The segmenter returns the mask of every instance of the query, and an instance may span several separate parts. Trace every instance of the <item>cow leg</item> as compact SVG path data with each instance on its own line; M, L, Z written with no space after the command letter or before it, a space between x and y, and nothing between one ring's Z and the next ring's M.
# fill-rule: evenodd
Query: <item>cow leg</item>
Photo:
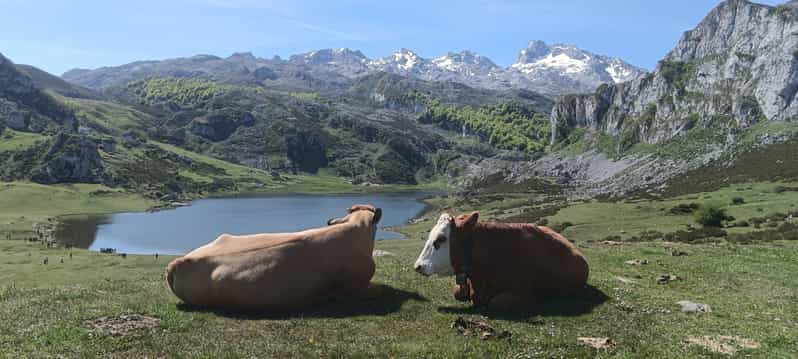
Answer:
M354 266L341 272L336 280L337 284L333 290L332 297L335 299L353 298L360 299L373 299L379 297L382 293L382 288L371 283L371 279L375 271L375 264L370 257L364 264L356 268Z
M489 309L494 310L501 311L505 311L519 308L525 304L526 302L523 297L514 293L510 292L503 292L491 298L488 305Z
M470 284L471 284L471 300L474 306L485 306L489 305L490 301L493 296L493 292L487 282L476 280L472 280Z

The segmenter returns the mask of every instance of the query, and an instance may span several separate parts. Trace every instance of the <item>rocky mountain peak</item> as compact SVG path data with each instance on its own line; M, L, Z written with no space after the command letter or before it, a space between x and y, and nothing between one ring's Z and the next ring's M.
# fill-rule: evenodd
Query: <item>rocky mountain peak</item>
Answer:
M511 69L530 76L543 76L547 77L560 76L584 84L588 88L594 88L603 83L618 83L627 81L637 77L646 72L617 58L611 58L580 49L574 45L560 44L549 45L541 41L530 41L526 49L521 51L515 63L511 65Z
M252 53L236 53L224 59L208 55L202 55L188 58L141 62L115 67L90 70L72 70L61 76L65 79L79 85L95 89L123 85L133 80L156 76L194 76L230 82L249 82L252 75L258 83L267 78L271 81L289 81L301 71L330 83L340 83L378 72L384 72L417 78L422 80L456 82L473 87L496 90L524 89L554 95L573 93L588 93L601 84L623 82L644 72L618 59L594 55L571 45L548 45L541 41L530 41L526 49L522 50L517 62L509 68L498 66L489 58L469 50L450 52L430 60L407 48L401 48L382 58L371 60L360 51L347 48L325 49L293 55L286 61L276 57L270 60L257 58ZM275 72L285 71L287 76L283 77Z
M527 47L520 52L515 63L528 62L532 59L540 58L548 54L550 50L548 45L544 42L539 40L533 40L528 43Z
M396 66L405 71L410 70L424 60L413 51L405 48L401 48L393 53L390 58L390 62L393 62Z
M348 63L364 63L368 61L367 57L357 50L351 50L347 48L340 48L336 49L325 49L313 51L298 55L294 55L290 57L289 62L306 65L326 65Z
M232 54L232 55L227 58L230 60L241 60L254 61L258 59L250 52L237 52Z
M474 52L466 50L458 52L450 52L445 55L433 59L432 63L439 67L453 71L457 71L465 67L474 67L483 70L491 70L500 68L493 61L486 57Z
M795 2L775 7L758 4L743 0L729 0L721 3L704 18L695 29L685 32L676 46L659 64L653 73L629 82L600 88L592 95L570 96L561 100L555 105L551 118L554 142L561 139L574 127L581 127L615 136L623 135L627 146L639 142L658 143L680 135L694 127L720 127L745 128L762 121L783 121L798 118L798 39L793 34L798 33L798 15L795 11Z

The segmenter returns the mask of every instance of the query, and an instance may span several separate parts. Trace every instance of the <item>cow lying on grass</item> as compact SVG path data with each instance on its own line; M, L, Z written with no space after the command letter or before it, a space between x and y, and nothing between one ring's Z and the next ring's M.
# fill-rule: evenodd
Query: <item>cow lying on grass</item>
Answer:
M469 301L478 306L487 305L490 309L506 310L532 304L548 296L567 295L584 288L588 277L588 263L576 247L561 235L548 228L529 224L478 223L478 212L467 215L462 215L455 218L448 214L442 214L430 234L425 246L415 264L415 270L424 275L456 275L457 283L454 289L454 297L461 301Z
M375 270L375 264L372 258L376 229L381 216L381 209L368 205L356 205L350 208L346 217L329 220L327 227L292 233L260 234L241 236L223 235L211 242L170 263L166 269L168 285L177 297L189 304L238 311L279 312L296 311L311 304L334 298L373 297L379 295L379 287L372 286L370 282Z

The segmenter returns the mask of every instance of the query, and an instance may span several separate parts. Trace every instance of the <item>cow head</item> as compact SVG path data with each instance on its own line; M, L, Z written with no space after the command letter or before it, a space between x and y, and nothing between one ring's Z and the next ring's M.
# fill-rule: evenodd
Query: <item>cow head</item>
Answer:
M338 218L332 218L328 220L327 225L335 225L348 222L356 217L360 218L362 216L368 216L368 219L366 219L370 225L374 225L378 224L381 218L382 214L382 210L371 205L354 205L347 210L348 214L344 217Z
M426 243L422 251L414 265L414 269L419 273L426 276L434 275L447 276L454 275L455 273L450 254L450 250L452 238L459 239L464 238L472 231L478 220L479 213L475 212L469 215L462 215L455 218L449 214L445 213L440 216L437 223L430 232Z
M428 238L423 249L414 265L415 270L422 275L429 276L435 274L444 276L454 274L454 270L451 264L449 253L450 238L455 219L449 213L443 213L436 224L429 233Z

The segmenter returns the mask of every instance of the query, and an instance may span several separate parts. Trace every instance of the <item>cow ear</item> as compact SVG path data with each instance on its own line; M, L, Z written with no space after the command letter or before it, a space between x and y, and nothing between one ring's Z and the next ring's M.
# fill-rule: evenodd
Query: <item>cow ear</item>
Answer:
M468 227L472 227L475 226L478 221L479 217L479 212L474 212L466 218L464 226Z
M380 220L382 215L382 211L381 208L376 208L374 212L372 223L376 225Z

